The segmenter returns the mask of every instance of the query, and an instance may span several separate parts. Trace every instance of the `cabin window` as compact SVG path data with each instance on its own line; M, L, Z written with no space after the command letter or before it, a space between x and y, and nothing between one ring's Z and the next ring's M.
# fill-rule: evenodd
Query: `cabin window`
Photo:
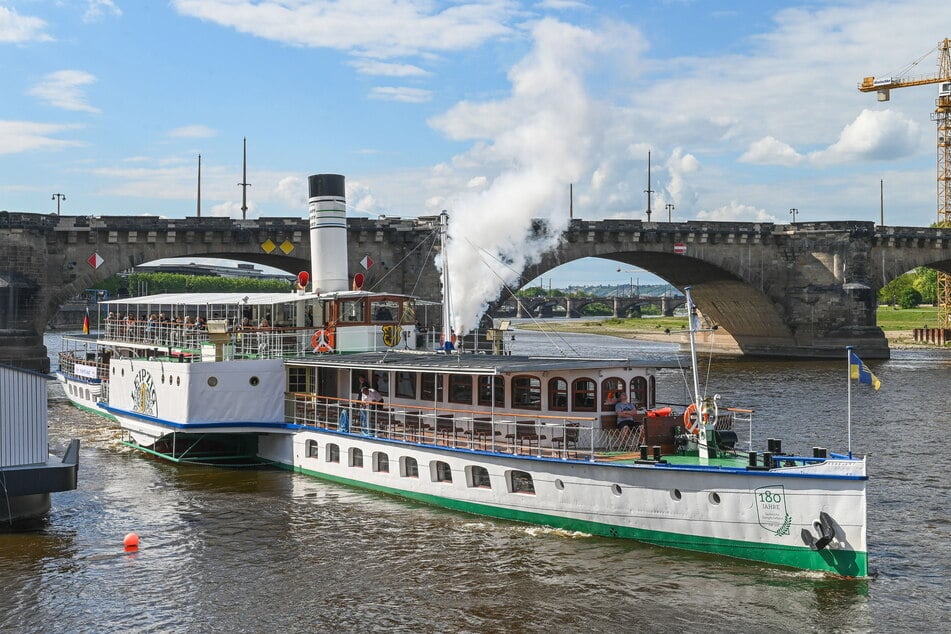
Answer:
M370 310L372 321L376 323L391 323L399 320L399 302L391 299L378 299L371 301Z
M520 375L512 377L512 407L515 408L539 410L541 407L541 383L538 377L527 375Z
M373 455L373 471L387 473L389 472L389 464L388 455L383 452L375 452Z
M349 451L349 466L354 467L363 467L363 453L362 449L353 447Z
M347 323L360 323L365 321L365 299L355 299L353 300L344 300L340 301L339 321Z
M482 406L489 406L504 407L505 397L504 378L501 376L479 376L477 380L478 382L478 404Z
M288 392L307 393L313 392L313 374L312 369L300 367L290 367L288 370Z
M594 411L596 408L596 384L594 380L587 378L580 378L572 382L572 409L575 411Z
M514 470L507 473L511 493L535 494L534 484L531 474L523 471Z
M631 381L631 396L630 400L638 407L644 408L647 407L647 380L643 377L638 376L633 378Z
M491 489L491 483L487 469L480 466L472 466L467 467L469 486L475 488L482 488Z
M306 447L307 457L314 458L319 456L318 446L317 441L313 440L308 440Z
M421 400L442 402L444 400L442 375L437 373L423 373L421 376L421 387L420 394Z
M611 377L602 381L602 403L601 407L602 411L614 411L616 403L622 393L626 393L625 381L617 377Z
M340 461L339 446L336 444L331 443L331 444L326 445L326 458L327 462L334 463L339 463Z
M556 411L567 411L568 407L568 385L566 379L559 377L549 379L548 386L549 409Z
M472 404L473 379L471 375L463 375L451 374L449 377L449 398L450 402L469 405Z
M372 381L371 385L383 396L389 396L389 372L376 370L372 374Z
M416 399L416 374L409 372L396 372L396 395L401 398Z
M413 478L418 478L418 463L416 459L412 457L402 457L400 460L400 466L401 476Z
M439 482L452 483L452 473L449 464L443 461L436 461L433 465L433 476L434 481Z

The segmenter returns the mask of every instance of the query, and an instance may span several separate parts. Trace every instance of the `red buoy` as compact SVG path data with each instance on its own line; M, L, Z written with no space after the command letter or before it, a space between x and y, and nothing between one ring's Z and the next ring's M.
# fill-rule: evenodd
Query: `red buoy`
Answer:
M139 542L139 538L137 534L132 532L125 536L124 541L124 546L128 549L134 550L138 548Z

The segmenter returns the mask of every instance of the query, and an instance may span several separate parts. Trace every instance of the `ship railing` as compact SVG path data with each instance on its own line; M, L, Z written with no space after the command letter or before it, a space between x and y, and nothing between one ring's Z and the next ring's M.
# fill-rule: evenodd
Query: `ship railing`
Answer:
M590 417L564 416L433 407L418 405L370 404L354 399L320 396L308 393L287 393L285 415L287 422L303 426L412 443L427 444L474 451L569 459L593 460L601 430L596 428L596 418Z
M715 428L718 430L731 430L738 434L742 431L746 432L747 438L744 443L738 439L737 446L738 450L741 443L745 445L747 451L751 451L753 447L752 422L754 410L750 409L736 408L731 407L726 409L726 415L729 419L724 419L721 426L721 420L724 416L722 409Z
M60 371L67 375L78 376L88 379L97 379L104 382L108 381L109 377L109 369L108 364L96 360L93 353L82 353L75 351L63 351L58 354L58 358ZM95 376L88 376L84 373L77 373L77 364L86 368L95 368Z

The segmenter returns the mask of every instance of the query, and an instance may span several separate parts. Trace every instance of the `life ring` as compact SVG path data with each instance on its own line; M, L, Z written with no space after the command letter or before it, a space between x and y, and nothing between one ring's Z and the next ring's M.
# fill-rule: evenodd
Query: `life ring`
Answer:
M696 415L697 409L696 403L691 403L685 411L683 416L684 426L687 432L695 435L699 435L699 427L700 429L699 419Z
M687 432L698 436L701 428L700 420L705 424L716 421L718 416L718 410L715 399L705 398L699 416L697 416L697 407L696 403L692 403L688 406L683 415L684 425Z
M314 352L321 353L331 352L334 350L335 340L335 334L333 329L317 329L312 336L311 342Z

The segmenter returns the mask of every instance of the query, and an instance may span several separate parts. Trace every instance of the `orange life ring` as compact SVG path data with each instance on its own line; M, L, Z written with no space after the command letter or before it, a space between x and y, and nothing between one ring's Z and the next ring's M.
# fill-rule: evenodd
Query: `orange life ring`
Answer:
M317 329L312 336L311 342L314 352L321 353L331 352L334 350L335 340L335 334L333 329Z
M684 412L683 419L685 428L687 432L695 435L699 435L700 424L699 416L696 416L697 411L697 407L696 403L691 403Z

